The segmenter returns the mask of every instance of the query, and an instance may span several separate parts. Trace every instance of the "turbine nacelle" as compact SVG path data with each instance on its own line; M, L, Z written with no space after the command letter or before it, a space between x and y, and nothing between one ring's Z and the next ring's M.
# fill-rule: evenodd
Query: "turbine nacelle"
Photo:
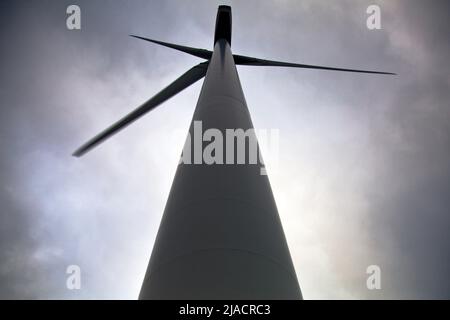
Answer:
M220 7L219 5L216 21L215 33L214 40L214 44L221 39L225 39L231 47L232 24L232 20L231 7L229 6L221 5Z

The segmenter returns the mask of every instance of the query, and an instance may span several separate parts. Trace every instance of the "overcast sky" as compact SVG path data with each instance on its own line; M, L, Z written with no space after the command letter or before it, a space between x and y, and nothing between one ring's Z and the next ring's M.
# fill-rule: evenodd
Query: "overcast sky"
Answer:
M286 61L397 72L396 77L297 69L237 67L255 128L280 130L279 168L268 172L304 299L450 298L450 75L449 71L450 1L358 0L320 1L312 0L242 1L42 1L0 1L0 103L0 298L135 299L138 295L185 137L201 87L201 81L181 93L81 159L70 156L77 147L160 90L201 59L127 37L134 34L211 50L217 5L231 4L233 12L233 53ZM81 31L69 31L66 27L66 7L75 3L81 7ZM377 264L381 269L382 290L366 289L366 267ZM81 266L81 290L66 289L66 267L73 264ZM372 3L381 6L381 30L368 30L366 8Z

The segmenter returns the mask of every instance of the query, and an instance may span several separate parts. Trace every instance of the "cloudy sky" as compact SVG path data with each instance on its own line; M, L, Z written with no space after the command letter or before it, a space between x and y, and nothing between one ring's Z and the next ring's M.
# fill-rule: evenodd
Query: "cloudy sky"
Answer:
M56 1L9 1L0 1L0 32L2 41L0 55L0 298L129 299L137 298L188 127L200 91L201 80L81 159L71 157L72 152L89 138L142 103L200 60L196 58L126 36L135 34L211 50L217 5L230 4L233 10L233 53L286 61L398 72L395 77L296 69L237 67L255 128L280 129L280 150L277 170L269 168L269 176L303 295L307 299L450 298L450 75L448 65L450 54L450 1L376 0L350 0L328 1L305 0L249 1ZM81 7L81 31L69 31L66 27L66 7L75 3ZM74 264L81 267L81 290L66 289L66 267ZM366 267L377 264L381 269L381 290L366 289ZM366 8L373 3L381 6L381 30L368 30Z

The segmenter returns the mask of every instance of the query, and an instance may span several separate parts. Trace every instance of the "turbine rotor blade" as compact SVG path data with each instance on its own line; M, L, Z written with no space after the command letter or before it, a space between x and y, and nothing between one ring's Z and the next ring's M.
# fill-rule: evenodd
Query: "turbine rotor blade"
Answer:
M109 127L84 144L73 153L73 156L79 157L83 155L87 152L124 128L142 116L170 98L180 92L205 76L207 71L208 62L203 62L193 67L169 85L139 107Z
M312 69L328 70L337 71L351 72L362 73L379 74L396 75L395 73L378 71L360 70L354 69L338 68L322 66L304 64L300 64L262 59L251 57L239 55L233 55L236 65L262 66L290 67Z
M190 54L194 56L208 60L212 58L212 52L208 50L204 49L195 48L173 44L156 40L143 37L134 35L129 35L132 37L139 39L157 44L174 49L180 51Z

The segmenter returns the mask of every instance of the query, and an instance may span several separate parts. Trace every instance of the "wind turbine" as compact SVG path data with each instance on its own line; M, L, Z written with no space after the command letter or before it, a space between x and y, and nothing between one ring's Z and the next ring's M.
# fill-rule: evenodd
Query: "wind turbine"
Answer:
M260 174L260 166L252 164L188 164L180 163L177 169L163 215L139 297L141 299L301 299L302 296L269 182L268 177ZM195 135L195 121L201 121L203 129L215 128L225 133L227 129L253 129L252 123L235 65L291 67L375 74L390 74L394 73L339 68L274 61L239 55L233 55L231 51L232 18L230 6L219 6L216 21L213 51L188 47L137 36L133 37L184 52L206 60L193 67L149 100L77 149L73 155L79 157L159 105L197 81L205 77L189 131L190 136Z

